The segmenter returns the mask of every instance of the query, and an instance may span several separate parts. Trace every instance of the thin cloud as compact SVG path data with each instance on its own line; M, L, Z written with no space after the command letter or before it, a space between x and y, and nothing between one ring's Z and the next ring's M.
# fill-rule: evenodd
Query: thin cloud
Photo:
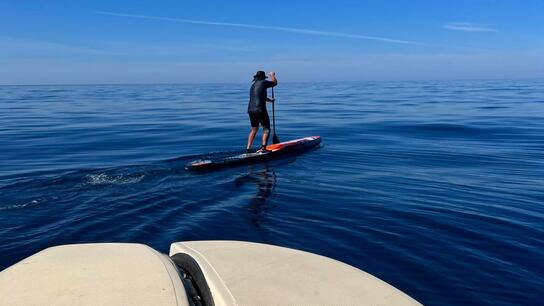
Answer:
M48 41L20 39L0 36L0 55L5 56L9 54L16 57L23 55L34 54L42 56L46 55L119 55L119 53L106 50L103 50L90 47L70 45Z
M446 24L442 27L449 30L472 32L500 32L496 29L484 27L471 23L449 23L451 24Z
M120 17L167 21L205 25L219 26L269 30L279 31L292 33L323 36L343 38L369 40L390 43L414 45L426 45L419 42L395 39L383 37L379 37L345 33L313 30L309 29L295 28L270 26L247 24L222 22L204 21L187 19L163 17L129 14L110 12L95 12L98 14Z

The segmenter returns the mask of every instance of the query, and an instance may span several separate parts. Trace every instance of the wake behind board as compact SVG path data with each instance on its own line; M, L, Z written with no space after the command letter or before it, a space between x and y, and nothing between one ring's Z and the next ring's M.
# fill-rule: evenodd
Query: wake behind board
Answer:
M239 153L228 156L212 157L208 157L195 160L187 164L186 168L189 170L208 170L242 164L247 164L266 161L272 158L291 153L295 153L317 146L321 141L321 136L311 136L303 138L275 144L269 145L266 147L269 152L263 153Z

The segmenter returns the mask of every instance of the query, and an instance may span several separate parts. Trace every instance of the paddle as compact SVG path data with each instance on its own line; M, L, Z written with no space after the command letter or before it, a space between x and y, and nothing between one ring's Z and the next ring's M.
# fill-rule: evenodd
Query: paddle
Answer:
M275 125L275 100L274 93L274 89L272 86L272 100L274 100L273 104L272 102L273 112L273 136L272 143L275 144L280 143L280 141L276 134Z

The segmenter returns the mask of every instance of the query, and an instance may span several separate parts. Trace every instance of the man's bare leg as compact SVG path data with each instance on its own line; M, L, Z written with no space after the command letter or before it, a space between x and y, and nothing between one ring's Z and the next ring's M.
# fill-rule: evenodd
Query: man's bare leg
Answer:
M270 130L269 128L265 128L263 129L262 142L262 147L266 147L266 144L267 146ZM260 151L263 149L261 148L262 149L258 151Z
M248 136L248 141L246 149L249 150L252 148L253 144L253 142L257 133L259 128L257 127L252 127Z

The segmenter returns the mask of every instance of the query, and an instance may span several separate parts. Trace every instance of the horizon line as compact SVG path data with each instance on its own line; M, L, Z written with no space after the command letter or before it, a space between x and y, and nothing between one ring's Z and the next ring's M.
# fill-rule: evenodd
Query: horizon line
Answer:
M300 83L342 83L347 82L351 83L378 82L441 82L464 81L493 81L516 80L544 80L544 77L515 77L503 78L499 77L495 78L483 78L479 77L473 78L469 77L467 78L437 79L430 78L420 79L400 79L396 80L394 79L386 80L382 79L370 80L345 80L323 81L282 81L281 83L293 84ZM0 84L0 86L117 86L126 85L130 86L145 85L184 85L229 84L242 84L251 83L251 81L246 82L240 81L235 81L231 82L169 82L143 83L139 82L99 83L100 82L94 83L93 82L87 83L45 83L37 84L39 83L15 84Z

